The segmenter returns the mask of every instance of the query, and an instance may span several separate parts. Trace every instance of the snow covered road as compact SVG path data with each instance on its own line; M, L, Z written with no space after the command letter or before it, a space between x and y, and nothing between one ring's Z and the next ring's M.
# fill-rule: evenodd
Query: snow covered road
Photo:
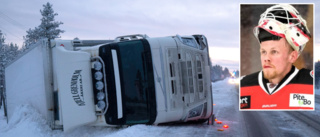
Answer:
M320 123L319 125L320 117L320 104L316 103L315 111L301 111L297 112L291 111L239 111L239 99L238 89L233 86L228 84L226 80L224 80L213 84L213 91L214 103L217 105L214 109L216 115L219 120L225 121L225 123L229 124L229 129L225 129L224 134L226 136L251 137L257 137L255 136L264 137L305 137L318 137L320 134ZM316 95L316 100L320 100L317 97ZM320 92L317 89L316 93Z

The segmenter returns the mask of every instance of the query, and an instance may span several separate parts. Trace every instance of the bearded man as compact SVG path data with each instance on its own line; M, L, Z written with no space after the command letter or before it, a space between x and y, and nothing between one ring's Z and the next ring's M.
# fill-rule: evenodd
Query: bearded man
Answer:
M313 73L311 70L303 69L297 69L293 64L297 59L311 36L309 30L307 29L306 22L300 15L296 9L290 5L284 4L276 5L269 8L261 15L258 26L254 28L254 33L260 43L260 53L262 69L261 71L242 77L240 85L240 109L253 109L260 110L271 109L276 110L309 109L314 109L313 80Z

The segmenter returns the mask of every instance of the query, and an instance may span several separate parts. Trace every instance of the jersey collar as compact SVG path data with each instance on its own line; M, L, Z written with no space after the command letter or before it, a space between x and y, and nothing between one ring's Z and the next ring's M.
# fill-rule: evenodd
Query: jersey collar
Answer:
M259 72L258 79L260 87L268 94L271 95L277 92L290 82L297 74L299 71L299 69L298 69L294 66L293 65L290 71L280 82L275 88L273 91L274 92L269 93L267 85L268 81L267 79L263 78L263 72L262 70Z

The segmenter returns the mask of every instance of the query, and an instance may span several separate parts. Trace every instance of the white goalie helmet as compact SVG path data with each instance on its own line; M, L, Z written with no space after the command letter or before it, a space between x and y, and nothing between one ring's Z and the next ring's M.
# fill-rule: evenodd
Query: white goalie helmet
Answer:
M269 8L262 14L261 15L258 25L254 29L254 34L261 44L262 41L279 39L284 37L294 50L298 51L299 55L301 55L300 54L311 37L309 30L308 30L306 21L302 18L298 11L292 6L288 4L279 4L281 5L276 5ZM263 30L264 30L270 33L267 34L272 34L273 36L274 37L270 37L260 36Z

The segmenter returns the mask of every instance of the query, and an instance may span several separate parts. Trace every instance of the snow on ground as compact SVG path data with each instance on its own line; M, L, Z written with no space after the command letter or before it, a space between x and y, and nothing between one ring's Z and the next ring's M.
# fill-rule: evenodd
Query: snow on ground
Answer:
M245 127L241 121L243 121L243 118L240 111L239 110L239 99L238 101L239 96L238 85L230 84L228 82L229 79L224 79L226 80L216 82L212 84L213 89L213 98L215 106L214 107L214 113L218 121L223 121L222 125L220 125L216 124L215 127L223 127L221 126L226 124L230 127L227 129L225 129L224 134L228 136L237 136L245 134L246 130L244 129Z
M320 104L319 103L315 103L315 111L305 112L311 115L312 117L316 117L320 118ZM320 89L315 89L314 93L315 91L315 95L320 95Z
M136 137L147 136L209 136L235 136L241 134L239 129L240 125L238 113L238 106L234 106L234 104L239 104L237 99L238 95L235 86L228 84L228 79L224 79L226 80L216 82L212 84L213 88L213 96L215 105L214 108L214 112L219 121L223 121L223 125L219 124L211 125L207 125L207 123L193 124L184 124L162 125L157 126L153 125L136 125L128 127L115 128L103 127L99 127L83 126L68 132L64 132L60 130L51 130L50 126L46 124L46 122L39 112L30 105L26 104L21 106L16 109L12 118L7 125L6 119L4 116L3 108L1 108L0 119L0 137L9 137L13 136L16 137L25 136L40 137L45 136L62 137L66 136L87 137L91 136L98 137L109 137L107 136L127 137L138 136ZM222 129L224 124L229 124L229 129L224 129L224 131L218 131L218 129Z
M6 122L6 118L5 120L3 109L1 109L1 123L0 130L1 136L22 136L20 135L27 136L35 136L33 137L42 136L50 136L51 132L51 131L50 127L46 124L46 122L38 112L28 105L21 105L21 106L16 109L18 109L13 115L11 120L7 125Z

